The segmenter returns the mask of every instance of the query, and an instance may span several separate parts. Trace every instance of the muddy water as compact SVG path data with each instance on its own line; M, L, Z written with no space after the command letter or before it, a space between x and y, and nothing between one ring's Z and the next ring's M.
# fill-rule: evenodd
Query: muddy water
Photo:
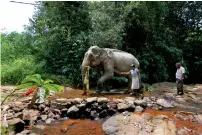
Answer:
M98 121L84 120L75 120L71 119L61 122L57 122L53 124L49 125L51 126L45 126L47 127L43 130L35 129L32 129L37 133L41 135L105 135L105 134L102 129L102 121Z
M41 135L105 135L105 134L102 130L102 121L82 120L76 120L71 119L61 122L56 122L50 125L49 126L45 125L46 126L44 130L34 129L33 130ZM166 115L170 118L173 119L176 125L177 129L184 128L184 129L193 130L194 132L201 133L202 135L202 125L196 122L194 122L187 120L183 120L179 118L175 117L175 112L181 111L190 112L202 112L202 104L197 103L192 100L186 100L182 101L175 101L175 105L178 106L169 110L157 111L156 110L146 109L143 113L149 113L152 115ZM73 98L77 97L78 98L82 98L95 97L93 96L100 97L106 97L110 99L116 98L120 98L122 99L129 96L128 94L102 94L98 95L93 91L89 91L89 95L87 96L82 96L83 91L78 89L75 89L67 88L64 93L61 93L57 95L50 98L50 100L53 100L57 98ZM147 92L146 91L145 96L154 96L159 97L164 93L160 92ZM193 116L189 115L179 114L183 117L188 119ZM190 132L189 135L193 135L196 133ZM169 99L167 99L171 101L173 100Z

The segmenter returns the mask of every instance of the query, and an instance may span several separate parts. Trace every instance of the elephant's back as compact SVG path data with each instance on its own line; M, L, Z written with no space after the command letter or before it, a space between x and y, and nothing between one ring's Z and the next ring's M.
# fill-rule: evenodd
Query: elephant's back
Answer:
M131 54L126 52L113 52L114 54L114 64L116 65L114 65L117 70L124 71L129 71L131 68L131 64L135 64L136 67L139 67L139 63L137 59Z

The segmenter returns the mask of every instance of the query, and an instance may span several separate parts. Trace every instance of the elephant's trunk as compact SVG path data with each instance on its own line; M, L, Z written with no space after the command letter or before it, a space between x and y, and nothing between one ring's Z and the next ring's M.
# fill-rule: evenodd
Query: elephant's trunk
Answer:
M90 64L88 60L86 59L88 58L84 58L84 59L82 63L82 70L81 68L82 72L81 70L82 74L82 82L84 82L84 77L86 70L86 66L89 66Z

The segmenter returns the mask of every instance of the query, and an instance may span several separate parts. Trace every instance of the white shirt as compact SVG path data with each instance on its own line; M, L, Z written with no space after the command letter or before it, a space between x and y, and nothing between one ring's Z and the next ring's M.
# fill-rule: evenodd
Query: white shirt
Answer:
M185 78L182 78L182 74L185 73L185 69L181 66L178 70L177 68L176 75L176 79L183 79Z

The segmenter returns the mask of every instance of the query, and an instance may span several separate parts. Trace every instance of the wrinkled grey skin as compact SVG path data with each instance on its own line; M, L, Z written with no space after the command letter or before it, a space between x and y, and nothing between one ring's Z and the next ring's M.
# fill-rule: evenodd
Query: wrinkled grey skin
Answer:
M104 73L103 76L99 79L97 83L98 89L100 92L102 86L104 82L110 79L114 76L114 69L115 69L121 72L129 72L127 71L131 70L131 64L134 64L137 68L139 67L139 63L137 59L131 54L126 52L115 49L105 48L100 48L97 46L91 46L85 54L82 64L82 80L84 79L84 75L86 70L86 66L95 67L101 67L104 69ZM131 84L131 79L130 75L129 77L127 76L129 80L129 88Z

